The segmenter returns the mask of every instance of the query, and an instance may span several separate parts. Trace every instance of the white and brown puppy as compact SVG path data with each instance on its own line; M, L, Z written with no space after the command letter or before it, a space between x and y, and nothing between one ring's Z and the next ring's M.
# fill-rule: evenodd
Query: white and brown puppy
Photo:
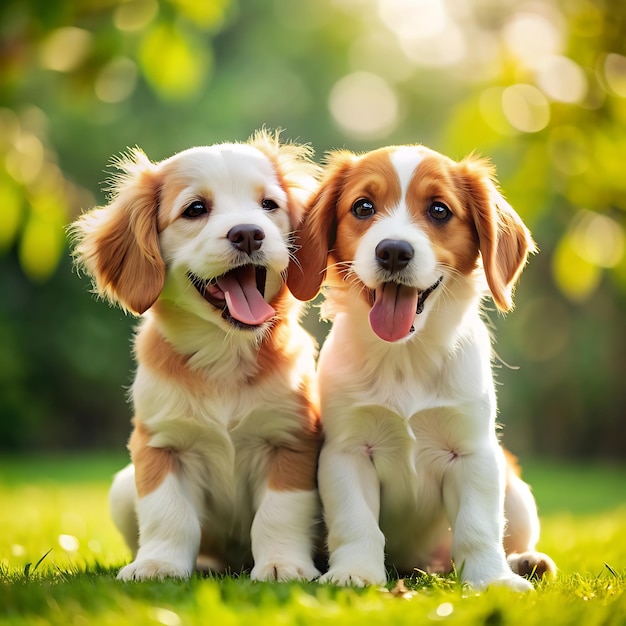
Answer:
M532 585L513 571L554 570L550 558L534 552L539 530L535 502L528 488L507 465L496 435L496 401L492 374L490 336L480 316L480 301L489 290L499 309L506 311L512 307L512 289L534 245L524 223L496 190L490 165L473 157L458 163L422 146L386 147L360 156L344 151L331 154L322 185L299 230L297 256L288 273L293 293L304 301L315 297L325 277L328 285L325 314L333 320L333 327L323 347L318 367L322 427L325 439L320 458L319 489L328 530L330 569L321 580L342 584L380 584L386 580L385 564L403 574L417 568L450 569L452 559L463 581L478 589L496 582L521 591ZM505 490L508 527L505 522Z
M317 170L306 147L279 143L278 137L261 132L248 142L192 148L156 164L137 149L118 164L121 174L115 182L111 202L80 217L73 226L77 260L94 279L97 292L135 314L144 314L135 341L137 371L132 389L134 428L129 445L133 464L117 475L110 494L113 519L133 552L134 561L119 572L120 580L191 576L198 556L213 569L253 567L251 577L260 580L312 579L319 574L312 561L313 532L318 510L315 477L319 445L318 410L314 395L314 342L298 323L300 304L289 292L283 278L289 262L292 231L300 220L303 203L313 190Z

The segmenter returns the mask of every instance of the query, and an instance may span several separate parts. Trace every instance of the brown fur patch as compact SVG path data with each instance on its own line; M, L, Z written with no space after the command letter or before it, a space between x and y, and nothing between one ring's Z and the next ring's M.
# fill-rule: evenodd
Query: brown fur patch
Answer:
M536 247L528 230L520 218L496 188L493 168L486 160L469 157L459 163L457 169L460 183L465 187L468 202L478 236L484 271L494 301L500 310L507 311L513 307L513 289L526 263L529 253L536 251Z
M257 382L271 375L277 371L289 369L290 365L294 359L298 358L302 347L294 342L292 331L299 315L301 305L291 295L285 284L271 302L271 304L277 312L269 332L265 334L259 348L257 359L258 368L253 380Z
M321 435L319 425L319 417L315 408L303 394L301 401L303 414L303 428L295 437L295 441L285 446L276 447L271 457L269 466L268 483L269 488L277 491L312 490L316 489L316 480L317 464L321 443Z
M151 493L158 488L168 474L177 472L179 468L178 460L175 451L171 449L154 447L150 445L151 434L139 419L135 419L133 432L130 438L128 446L135 469L135 477L137 492L140 498Z
M125 160L120 161L118 165L122 172L114 187L111 205L98 208L81 216L72 226L72 234L77 243L74 255L77 261L93 276L97 291L111 301L136 314L144 313L155 301L163 288L165 277L165 265L160 254L157 227L158 201L158 190L161 180L153 164L138 150Z
M479 254L478 239L472 216L464 201L464 194L458 187L453 175L456 164L449 160L436 156L427 156L417 167L407 193L406 202L414 220L427 234L438 262L454 269L467 276L476 269ZM440 223L427 215L432 202L441 202L451 210L453 216L450 220Z
M504 312L512 307L512 290L526 262L528 253L536 250L530 233L516 213L496 189L493 166L483 159L469 157L458 163L433 151L421 147L427 154L416 170L405 200L416 221L428 234L439 262L467 275L476 269L480 251L486 277L496 305ZM376 218L360 220L352 215L351 206L362 196L372 201L378 213L383 213L398 204L401 192L398 177L390 157L394 147L377 150L358 156L346 151L332 153L318 193L305 216L297 238L298 249L289 270L289 285L296 297L305 300L315 298L325 278L327 266L333 267L330 283L343 280L345 273L342 263L354 260L359 239ZM428 208L433 201L441 201L453 211L454 219L439 224L427 216ZM358 290L364 297L368 297L367 290Z
M391 161L389 150L382 149L367 154L355 162L345 176L343 185L336 208L337 214L337 231L333 257L338 261L352 261L355 257L357 247L361 238L377 218L361 219L352 214L352 208L356 201L363 198L372 202L377 214L384 214L397 206L401 199L401 189L398 175Z
M203 370L195 370L189 367L188 363L189 357L176 352L170 344L157 329L155 325L150 323L144 323L135 337L135 353L137 361L141 363L164 378L170 380L196 394L206 393L210 387L210 383ZM156 308L162 309L157 302ZM159 313L165 314L164 310Z
M505 448L502 448L504 454L506 466L506 472L518 477L521 477L521 467L519 464L517 457Z

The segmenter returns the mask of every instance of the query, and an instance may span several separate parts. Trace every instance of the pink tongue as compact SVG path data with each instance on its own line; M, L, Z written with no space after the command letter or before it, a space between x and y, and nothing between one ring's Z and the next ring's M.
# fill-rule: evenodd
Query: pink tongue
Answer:
M375 303L370 311L369 318L371 328L377 336L385 341L394 342L406 337L409 333L416 314L418 295L417 289L393 283L385 283L377 288Z
M258 325L272 318L275 314L275 309L266 302L257 288L255 268L249 265L231 271L217 279L217 284L224 293L226 302L231 316L242 323L253 326Z

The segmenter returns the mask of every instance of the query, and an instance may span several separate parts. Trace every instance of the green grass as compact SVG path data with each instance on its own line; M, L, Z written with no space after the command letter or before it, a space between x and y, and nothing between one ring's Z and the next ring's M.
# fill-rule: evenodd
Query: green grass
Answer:
M542 515L543 536L539 548L553 555L560 569L557 580L538 585L535 593L520 596L497 587L479 595L467 591L451 577L417 576L394 589L395 580L385 589L343 589L311 583L270 584L252 583L247 576L215 578L194 577L188 581L122 583L115 580L116 571L128 558L128 552L108 518L107 489L112 473L125 462L123 456L92 455L88 457L8 459L0 460L0 624L26 624L93 625L150 624L172 626L192 624L225 625L246 624L263 625L339 623L401 625L428 623L543 626L555 624L596 625L626 624L626 467L566 465L524 461L525 476L532 484Z

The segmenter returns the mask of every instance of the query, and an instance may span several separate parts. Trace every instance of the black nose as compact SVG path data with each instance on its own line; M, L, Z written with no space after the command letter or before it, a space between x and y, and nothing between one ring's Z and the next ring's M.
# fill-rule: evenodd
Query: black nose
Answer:
M227 235L229 240L235 248L248 254L249 255L253 252L260 249L265 235L264 231L258 226L251 224L240 224L230 229Z
M406 241L386 239L379 242L375 250L376 260L381 267L391 273L395 273L405 268L414 256L414 250Z

